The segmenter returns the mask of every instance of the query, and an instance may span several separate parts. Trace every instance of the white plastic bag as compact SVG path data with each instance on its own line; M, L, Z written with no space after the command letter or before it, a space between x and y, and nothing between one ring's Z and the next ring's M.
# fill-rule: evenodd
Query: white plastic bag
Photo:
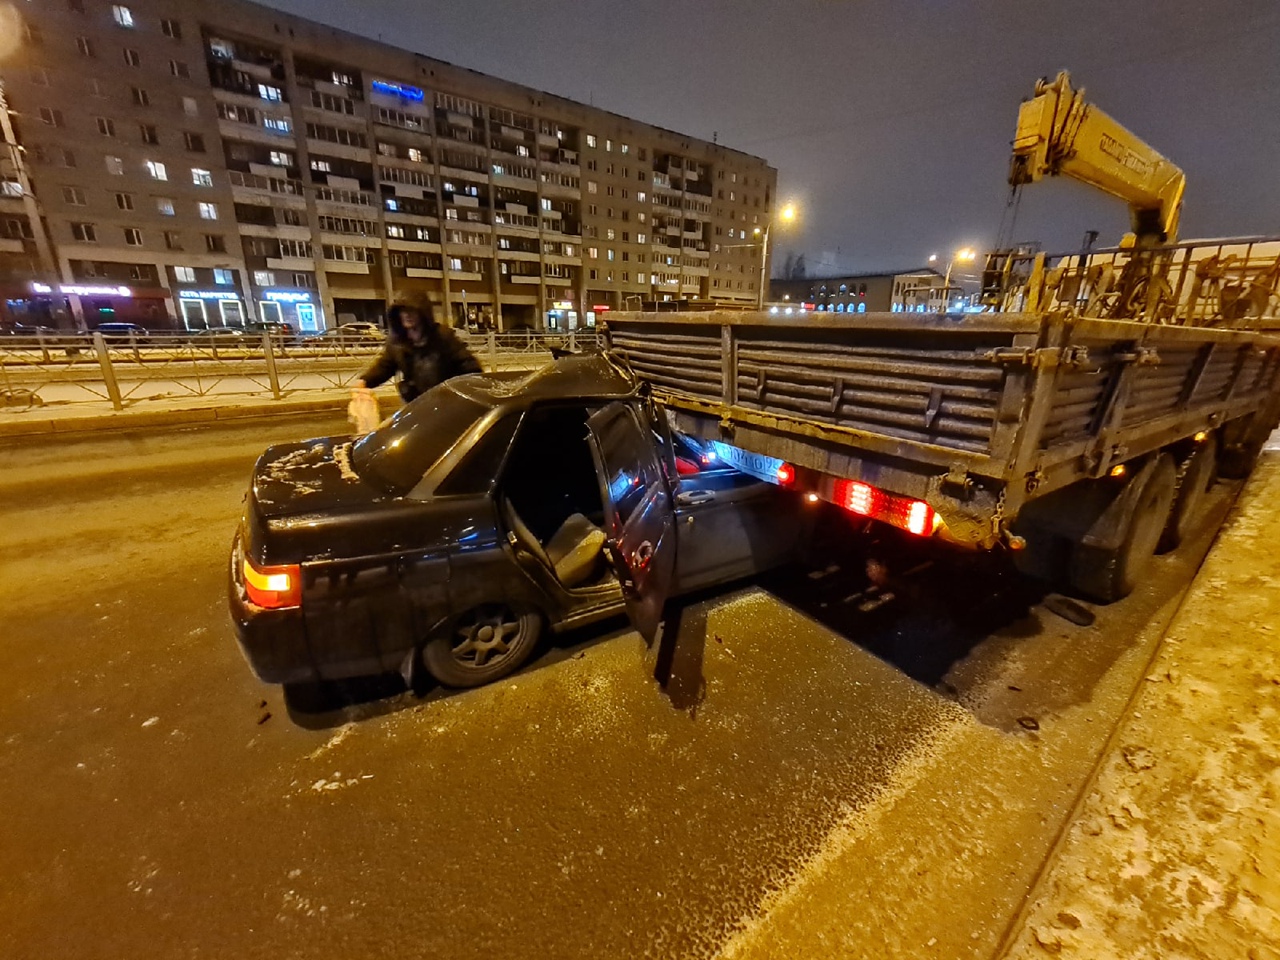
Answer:
M376 428L380 420L378 402L376 395L372 389L364 388L353 388L347 410L348 420L353 424L355 433L362 435L370 432Z

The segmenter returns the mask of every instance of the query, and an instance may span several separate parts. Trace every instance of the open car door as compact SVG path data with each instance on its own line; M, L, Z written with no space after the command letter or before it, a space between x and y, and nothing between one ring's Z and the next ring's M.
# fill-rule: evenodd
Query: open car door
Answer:
M605 546L606 556L621 584L628 614L634 626L649 643L654 641L673 579L676 554L674 512L669 487L661 466L651 424L646 413L630 402L615 402L591 415L587 422L590 445L601 484L607 536Z

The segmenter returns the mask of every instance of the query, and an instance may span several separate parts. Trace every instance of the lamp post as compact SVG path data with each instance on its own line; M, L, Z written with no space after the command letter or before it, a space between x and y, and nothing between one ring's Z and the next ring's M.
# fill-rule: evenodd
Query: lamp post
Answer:
M761 258L757 308L763 311L767 281L766 271L767 273L769 241L772 221L768 221L763 230L757 226L752 233L761 238ZM796 210L794 204L786 204L779 212L778 216L784 222L791 222L795 220Z
M976 258L977 254L974 249L967 247L955 251L950 259L945 273L943 290L944 300L944 313L949 305L950 299L950 282L954 265L958 261L965 263L972 263ZM929 257L929 263L935 263L939 257L936 253Z

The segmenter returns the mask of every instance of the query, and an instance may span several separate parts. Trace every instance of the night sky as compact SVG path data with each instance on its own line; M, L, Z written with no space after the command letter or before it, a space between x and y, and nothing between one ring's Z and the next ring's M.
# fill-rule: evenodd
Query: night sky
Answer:
M789 252L804 253L810 275L909 268L965 245L991 247L1005 222L1006 239L1042 242L1049 250L1075 250L1087 228L1101 231L1100 243L1115 243L1129 225L1125 205L1066 180L1027 186L1011 234L1005 177L1018 102L1032 93L1035 78L1067 68L1093 101L1186 170L1188 176L1182 238L1280 233L1280 5L1273 0L1083 0L1052 4L1014 0L971 2L880 0L655 0L637 5L608 0L479 0L448 3L395 0L269 0L269 5L567 97L763 156L779 170L779 194L801 209L796 226L775 229L775 265Z

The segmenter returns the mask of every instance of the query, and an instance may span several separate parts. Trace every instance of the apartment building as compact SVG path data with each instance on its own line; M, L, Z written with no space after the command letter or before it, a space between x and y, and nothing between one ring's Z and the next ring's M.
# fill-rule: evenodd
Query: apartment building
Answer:
M107 318L188 330L279 319L313 332L349 319L375 319L394 296L426 297L455 323L489 323L498 328L587 325L596 313L653 300L698 298L754 305L762 250L750 240L774 209L777 171L756 157L239 0L204 3L187 0L42 0L20 6L26 21L23 47L0 63L0 83L10 111L0 163L0 293L9 314L93 326Z

